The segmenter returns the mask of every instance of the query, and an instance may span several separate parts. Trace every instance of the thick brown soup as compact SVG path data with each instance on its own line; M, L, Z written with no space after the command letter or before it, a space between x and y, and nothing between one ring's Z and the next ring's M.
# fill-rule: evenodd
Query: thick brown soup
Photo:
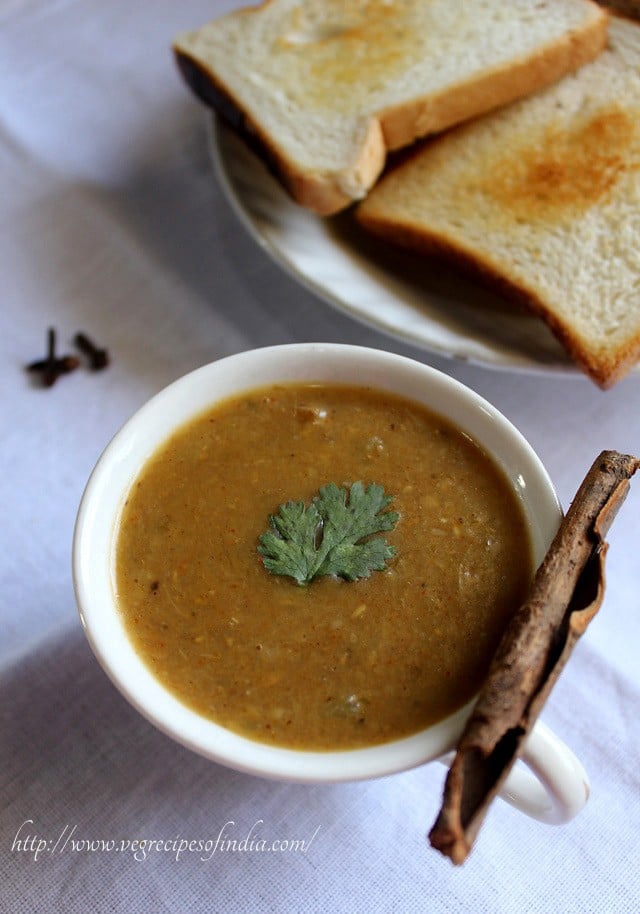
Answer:
M335 385L296 384L261 389L223 403L180 429L144 466L123 508L116 548L116 574L119 605L134 646L157 677L174 694L199 713L248 737L284 746L311 749L355 748L409 735L460 708L477 690L508 618L522 600L532 574L531 548L520 504L504 475L473 441L444 420L415 403L368 389ZM394 529L384 535L397 552L386 569L354 582L323 576L304 586L264 569L257 542L280 504L291 500L308 502L325 483L348 484L359 481L383 485L400 517Z

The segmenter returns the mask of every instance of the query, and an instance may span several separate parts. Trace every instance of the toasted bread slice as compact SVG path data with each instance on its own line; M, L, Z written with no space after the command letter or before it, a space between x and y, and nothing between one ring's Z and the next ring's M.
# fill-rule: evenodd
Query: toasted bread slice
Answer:
M432 254L438 253L493 284L543 317L574 359L600 387L611 387L640 357L640 23L614 15L610 25L610 47L598 59L552 87L437 138L380 181L356 212L360 223L379 237Z
M456 0L267 0L263 5L236 11L175 39L174 50L183 76L198 96L225 116L266 158L295 200L321 214L334 213L366 195L384 167L387 151L407 145L414 140L504 104L557 80L595 57L606 44L608 14L590 0L477 0L472 4Z

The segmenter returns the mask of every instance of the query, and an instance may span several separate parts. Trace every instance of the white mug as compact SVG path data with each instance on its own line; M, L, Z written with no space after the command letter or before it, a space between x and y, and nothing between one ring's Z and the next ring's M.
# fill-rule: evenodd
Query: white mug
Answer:
M140 409L106 447L88 482L79 509L74 536L73 572L77 603L86 635L101 665L128 701L163 732L205 757L238 770L270 778L311 783L326 783L379 777L447 757L456 744L473 702L444 720L406 738L366 748L318 752L287 749L255 742L223 727L191 710L161 685L132 646L119 613L114 590L114 555L119 515L130 486L145 462L179 426L230 395L273 383L304 380L353 383L393 392L424 404L468 433L499 463L521 501L529 528L536 564L542 560L561 520L561 509L548 474L528 442L505 417L473 391L443 373L414 360L383 351L349 345L308 343L269 347L233 355L203 367L174 382ZM566 745L539 721L527 740L522 757L525 767L514 767L501 796L532 817L551 823L568 822L586 804L588 783L584 769Z

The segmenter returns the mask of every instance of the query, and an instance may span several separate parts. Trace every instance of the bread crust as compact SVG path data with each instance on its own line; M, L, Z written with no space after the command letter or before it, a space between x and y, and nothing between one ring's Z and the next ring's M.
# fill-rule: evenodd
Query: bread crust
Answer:
M364 215L356 209L356 218L367 230L386 241L405 249L409 248L419 253L439 257L471 278L477 280L513 302L522 305L533 314L542 318L576 364L603 390L609 389L626 374L640 358L640 331L627 340L625 344L617 348L615 357L599 356L584 348L579 337L547 305L534 290L509 276L501 267L482 257L475 250L466 248L462 243L443 234L432 233L424 227L405 222L389 221L384 216L378 215L369 207Z
M382 110L378 113L388 151L406 146L416 139L438 132L482 114L487 113L555 82L597 57L606 46L608 37L607 28L609 16L605 10L600 10L600 15L594 18L587 29L570 33L539 50L537 54L497 67L474 78L460 83L438 94L408 101L395 108Z
M281 182L295 201L322 216L332 215L363 198L376 181L384 168L387 152L410 144L417 138L433 133L503 105L553 82L596 57L606 45L608 12L591 1L595 14L585 25L540 49L538 53L496 68L450 87L437 94L429 93L378 112L362 113L363 137L355 160L339 173L311 172L303 169L290 159L278 143L243 106L215 72L181 46L178 38L173 47L178 66L186 82L201 100L220 114L238 132ZM236 15L256 15L273 1L266 0L262 5L237 11Z
M640 0L599 0L604 6L615 10L631 18L640 19Z
M329 216L344 209L363 197L382 172L386 159L386 148L379 120L372 117L365 129L358 157L351 170L363 188L360 194L346 191L347 177L301 171L279 147L277 143L243 107L241 103L226 86L222 84L215 74L183 50L174 46L174 55L183 77L194 93L232 127L281 183L296 202L322 216Z

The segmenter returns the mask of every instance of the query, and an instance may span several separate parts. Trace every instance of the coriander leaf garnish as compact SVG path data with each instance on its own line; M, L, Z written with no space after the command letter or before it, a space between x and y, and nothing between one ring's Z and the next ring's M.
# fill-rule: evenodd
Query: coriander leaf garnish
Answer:
M380 485L370 484L365 488L362 482L355 482L349 487L340 487L333 483L323 486L309 504L290 501L279 506L277 513L269 517L270 528L260 536L258 549L265 567L269 572L294 578L299 585L306 585L318 576L333 575L349 581L369 577L372 570L384 570L388 559L395 555L395 548L384 538L373 535L394 528L399 516L396 512L384 510L392 500Z

